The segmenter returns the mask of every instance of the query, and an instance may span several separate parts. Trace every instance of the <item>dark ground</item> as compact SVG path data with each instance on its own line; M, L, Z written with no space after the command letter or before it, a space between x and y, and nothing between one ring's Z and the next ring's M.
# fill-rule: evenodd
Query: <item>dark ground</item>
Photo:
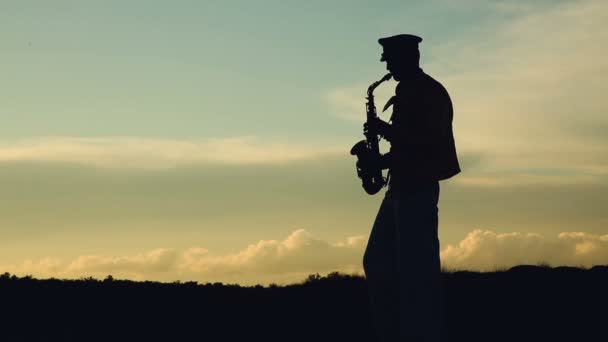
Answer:
M136 282L111 279L97 280L90 278L78 280L41 280L5 275L0 275L0 341L286 341L375 341L372 335L365 278L334 273L324 278L312 274L304 283L281 287L246 287L219 284ZM518 266L507 271L486 273L466 272L444 273L449 341L608 341L608 266L597 266L591 269L556 267Z

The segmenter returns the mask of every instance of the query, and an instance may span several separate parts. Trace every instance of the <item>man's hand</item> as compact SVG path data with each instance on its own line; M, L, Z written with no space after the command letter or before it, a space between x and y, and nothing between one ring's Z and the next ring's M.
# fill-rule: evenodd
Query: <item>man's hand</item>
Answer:
M391 152L385 154L375 155L370 155L364 156L357 161L356 166L364 169L379 168L382 170L390 168L391 162Z
M365 134L367 134L370 130L375 132L390 141L392 130L392 128L390 124L384 121L377 117L369 122L364 123L363 128Z
M379 158L373 158L367 157L369 158L361 158L357 160L356 164L357 168L360 168L364 170L368 170L376 168L380 167L379 166Z

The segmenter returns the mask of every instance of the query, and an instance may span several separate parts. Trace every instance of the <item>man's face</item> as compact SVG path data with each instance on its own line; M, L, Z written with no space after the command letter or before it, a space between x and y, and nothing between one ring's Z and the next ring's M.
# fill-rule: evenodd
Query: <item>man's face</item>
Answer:
M395 81L400 81L403 79L404 73L403 63L398 63L396 59L392 58L387 58L385 62L386 62L386 69L392 74Z
M400 81L406 79L410 75L415 72L418 68L418 62L417 57L410 54L405 54L401 55L390 55L385 57L386 69L392 74L395 81Z

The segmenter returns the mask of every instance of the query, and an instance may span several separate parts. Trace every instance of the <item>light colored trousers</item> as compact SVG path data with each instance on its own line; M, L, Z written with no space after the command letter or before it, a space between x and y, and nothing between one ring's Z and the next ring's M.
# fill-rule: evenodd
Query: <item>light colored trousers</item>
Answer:
M363 259L363 264L368 286L373 324L380 342L414 341L435 342L440 341L443 315L443 310L438 231L438 215L439 181L412 186L408 189L397 191L391 188L386 192L373 226Z

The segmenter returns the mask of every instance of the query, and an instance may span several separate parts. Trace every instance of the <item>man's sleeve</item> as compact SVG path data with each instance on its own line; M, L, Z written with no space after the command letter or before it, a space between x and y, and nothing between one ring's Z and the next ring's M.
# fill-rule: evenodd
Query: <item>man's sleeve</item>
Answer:
M392 152L389 151L381 156L380 159L380 166L382 170L391 168L391 166Z

